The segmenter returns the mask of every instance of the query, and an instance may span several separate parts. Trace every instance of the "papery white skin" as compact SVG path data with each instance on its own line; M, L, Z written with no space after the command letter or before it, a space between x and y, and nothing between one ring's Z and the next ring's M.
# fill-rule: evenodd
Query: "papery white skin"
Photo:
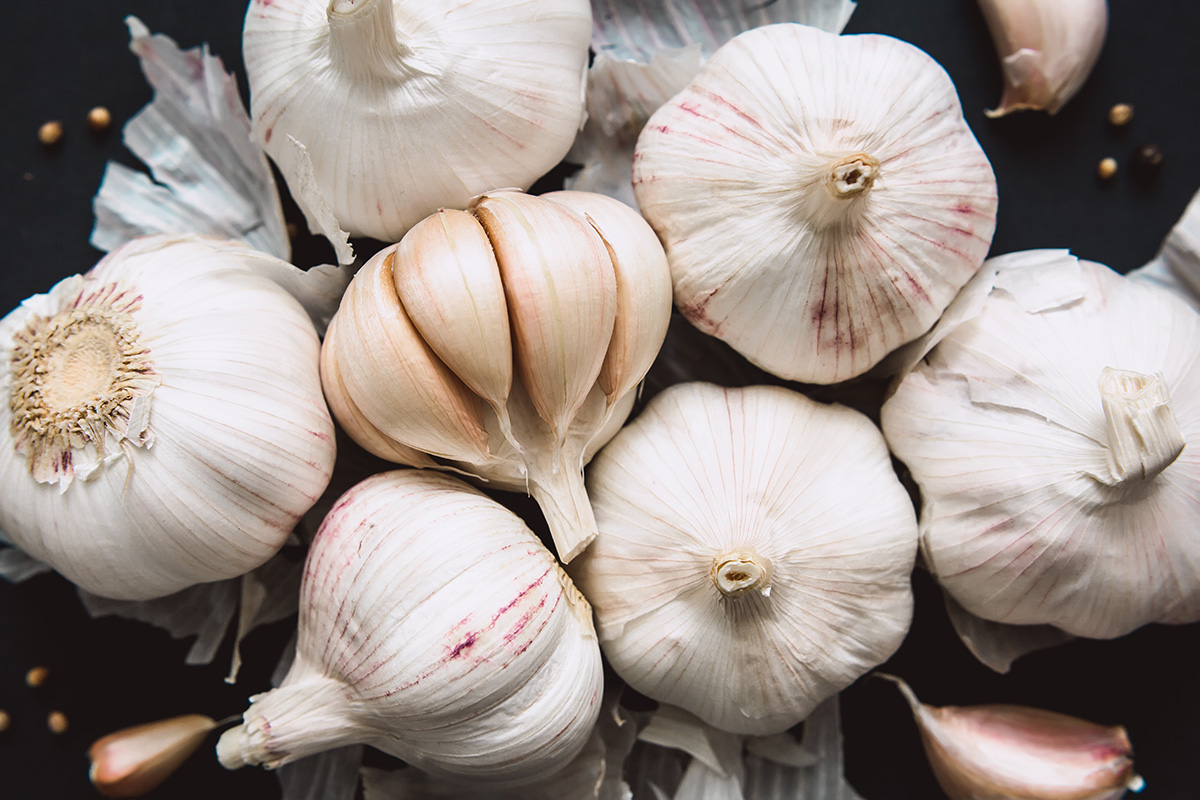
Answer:
M552 556L514 514L457 479L429 471L406 470L380 474L356 486L330 511L310 550L302 587L297 657L281 687L254 698L241 727L225 732L217 748L221 763L231 768L250 763L275 767L317 752L356 743L370 744L425 770L467 779L534 780L561 768L582 749L599 714L602 679L600 658L588 607Z
M782 24L752 30L728 42L711 58L692 84L655 113L638 139L633 178L638 205L663 240L671 266L677 306L694 324L731 345L757 365L780 377L817 383L835 383L863 373L893 349L925 332L983 262L994 230L997 196L991 167L962 116L954 86L940 66L919 49L890 37L870 35L838 37L806 26ZM834 172L858 181L835 198Z
M571 570L594 607L602 648L617 673L640 693L685 709L724 731L759 735L781 732L800 721L825 699L892 654L906 634L913 609L909 579L917 548L915 516L910 500L894 474L881 436L865 416L844 407L820 405L782 387L723 389L709 384L683 384L665 390L603 449L589 469L587 483L601 534ZM741 554L749 571L762 570L768 580L745 587L741 596L724 596L712 571L731 554Z
M904 379L882 409L883 428L893 452L908 465L922 492L921 533L924 559L943 587L971 614L1009 624L1049 624L1081 637L1113 638L1150 622L1184 623L1200 619L1200 551L1193 544L1194 521L1200 512L1200 366L1200 316L1174 295L1158 287L1121 277L1104 266L1076 260L1064 252L1039 251L1001 256L982 270L976 315L962 320ZM1098 382L1105 367L1161 376L1186 445L1177 459L1153 478L1109 486L1109 440Z
M954 630L966 648L983 664L998 673L1007 674L1015 660L1029 654L1070 641L1074 637L1050 625L1009 625L983 619L968 612L947 593L943 597L947 615Z
M1106 0L978 0L1002 63L1005 86L999 107L987 112L988 116L999 117L1018 110L1043 110L1054 115L1078 92L1090 74L1100 54L1107 30L1108 9Z
M1127 274L1132 279L1154 283L1165 287L1179 295L1194 308L1200 311L1200 192L1196 192L1191 199L1182 215L1165 238L1159 252L1152 261Z
M108 255L86 275L67 278L45 295L32 296L0 322L0 339L6 354L0 372L0 393L6 398L0 430L0 524L14 545L52 566L86 591L115 599L145 599L163 596L193 585L238 576L264 563L281 548L299 518L319 497L332 472L335 451L332 422L321 395L317 366L319 342L311 319L297 300L274 280L282 271L303 272L244 245L194 237L155 236L137 239ZM16 452L11 423L14 337L36 317L53 317L82 295L119 296L151 365L133 402L130 422L108 426L101 438L73 446L63 465L33 477L25 455Z
M411 226L440 207L463 208L475 194L501 187L526 187L562 160L581 124L591 16L587 0L483 0L428 3L417 0L253 0L246 15L243 43L255 136L281 168L291 188L300 177L288 137L306 148L319 191L341 226L352 234L395 242Z

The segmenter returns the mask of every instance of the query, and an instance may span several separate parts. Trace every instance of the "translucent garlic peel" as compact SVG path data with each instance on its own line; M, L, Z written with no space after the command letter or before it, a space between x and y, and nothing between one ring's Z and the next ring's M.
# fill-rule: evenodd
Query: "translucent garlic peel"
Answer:
M844 407L819 405L790 390L772 387L724 389L708 384L681 384L663 392L602 450L588 472L588 485L601 535L571 568L574 578L594 606L602 648L617 673L640 693L680 707L723 730L761 735L780 732L800 721L821 702L891 655L906 634L913 607L909 579L917 547L916 521L910 500L892 471L882 437L865 416ZM720 591L713 565L729 563L731 555L756 567L767 580L739 594Z
M505 186L527 187L562 159L581 124L591 16L587 0L497 0L430 3L386 0L345 3L322 0L253 0L247 12L243 40L255 134L292 186L301 176L289 167L288 137L293 137L309 154L317 188L341 226L351 233L394 242L411 226L440 207L464 208L475 194Z
M1200 619L1200 552L1192 545L1191 522L1200 512L1200 451L1185 444L1200 441L1200 375L1195 348L1200 339L1200 315L1165 289L1120 277L1107 268L1059 253L1057 265L1036 252L1031 260L1009 255L977 315L955 327L901 383L882 409L883 430L895 454L907 464L922 491L922 547L926 562L944 587L970 614L1009 624L1049 624L1081 637L1113 638L1150 622L1184 623ZM1125 370L1160 382L1170 402L1141 419L1107 416L1100 381L1108 368ZM1133 435L1134 452L1157 453L1168 411L1185 446L1159 473L1139 467L1114 474L1114 429ZM1057 295L1076 299L1047 306L1030 298Z
M67 278L45 295L33 296L0 322L0 339L6 351L0 379L5 411L0 434L0 524L14 544L95 594L123 600L165 596L192 585L241 575L262 564L283 545L298 519L318 498L329 480L334 460L333 425L319 390L317 334L304 308L261 267L264 260L296 270L244 245L186 236L141 237L111 253L85 275ZM47 439L46 421L71 419L68 438ZM31 379L41 362L49 365L44 378Z
M802 25L780 24L748 31L722 46L693 82L653 115L639 137L634 164L634 188L639 206L664 243L672 269L676 305L698 328L727 342L757 365L784 378L820 383L838 382L863 373L893 349L927 331L984 260L995 226L996 185L989 163L964 120L953 84L939 65L916 47L886 36L836 36Z
M1054 115L1078 92L1090 74L1100 54L1107 30L1108 10L1106 0L979 0L1001 62L1005 86L999 107L987 112L988 116L999 117L1018 110L1043 110Z
M515 515L459 481L437 473L409 470L376 475L349 491L329 513L310 550L302 590L297 658L281 687L253 698L242 725L222 735L217 756L228 767L260 763L272 768L317 752L354 743L370 744L425 770L460 778L531 781L561 768L584 746L599 713L602 678L599 653L587 605L550 554Z

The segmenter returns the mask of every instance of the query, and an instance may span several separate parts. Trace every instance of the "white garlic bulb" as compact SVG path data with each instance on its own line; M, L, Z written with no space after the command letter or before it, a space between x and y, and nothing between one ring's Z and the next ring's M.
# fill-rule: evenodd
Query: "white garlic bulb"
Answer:
M676 306L699 328L727 342L757 365L783 378L831 384L864 373L893 349L925 332L984 260L994 229L997 201L996 184L987 159L964 120L954 86L941 67L917 47L883 35L838 36L794 23L753 29L732 39L715 53L689 87L655 112L639 136L634 165L634 186L639 206L664 243L672 270Z
M608 197L564 191L536 197L517 192L497 192L480 197L468 211L442 210L419 223L397 244L383 249L358 271L328 331L323 350L323 380L334 414L354 439L378 456L414 466L448 466L487 480L492 487L531 492L545 514L560 557L568 562L595 537L595 524L583 485L582 466L615 432L632 408L635 390L661 346L670 319L671 287L665 255L651 228L632 209Z
M921 534L924 560L944 588L971 614L998 622L1023 625L1048 624L1082 637L1113 638L1150 622L1184 623L1200 620L1200 554L1195 535L1200 504L1200 315L1172 293L1060 252L1034 251L993 258L963 295L978 306L905 377L882 408L882 426L893 452L908 466L922 493Z
M314 753L356 743L369 744L423 769L464 779L531 780L550 774L570 761L586 743L599 714L602 688L601 660L588 606L554 558L516 515L455 478L428 471L403 470L376 475L348 491L327 515L307 557L302 587L296 660L279 688L254 697L241 726L225 732L218 743L218 759L228 768L260 763L272 768Z
M335 453L333 424L322 397L318 371L319 341L312 321L300 303L276 281L274 273L285 269L287 281L303 275L292 266L243 245L194 237L153 236L137 239L113 251L86 274L65 279L46 294L30 298L0 322L0 391L6 400L0 430L0 527L14 544L92 593L116 599L145 599L167 595L195 584L239 576L262 564L283 546L296 522L320 496L331 476Z
M894 473L881 434L864 415L842 406L825 406L779 386L727 389L693 382L666 389L603 449L589 468L588 485L601 535L570 569L593 606L603 651L620 677L644 695L684 708L711 725L731 732L762 735L781 732L805 718L818 704L891 655L907 633L912 611L910 576L917 549L916 519L911 501Z
M475 194L501 187L527 187L563 159L583 121L583 100L592 14L586 0L252 0L246 16L243 43L255 136L281 169L293 194L310 218L323 202L348 232L394 242L411 226L440 207L463 208ZM294 154L302 146L313 171L307 176ZM314 187L320 200L308 198Z

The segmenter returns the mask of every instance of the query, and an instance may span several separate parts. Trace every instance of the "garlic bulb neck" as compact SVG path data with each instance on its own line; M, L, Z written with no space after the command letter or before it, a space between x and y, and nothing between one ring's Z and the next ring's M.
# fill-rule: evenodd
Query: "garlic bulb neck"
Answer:
M243 725L226 730L218 741L216 751L219 762L227 769L236 769L249 765L263 764L270 768L329 749L361 741L363 724L350 715L349 687L333 678L321 676L277 688L253 699L250 708L245 712Z
M394 8L391 0L331 0L327 10L330 38L330 52L334 64L352 75L363 77L404 77L403 60L412 55L412 49L399 38L396 25Z
M1113 487L1136 485L1151 480L1174 462L1185 446L1185 439L1171 407L1167 388L1160 374L1151 375L1105 367L1101 375L1099 385L1106 424L1110 476L1101 481Z
M880 175L880 161L868 154L859 152L850 154L817 156L813 163L808 164L802 174L798 209L805 222L817 230L840 230L852 223L863 213L865 200Z
M710 574L714 584L723 596L733 598L739 597L749 592L757 590L766 595L770 593L771 566L770 561L752 552L741 551L722 555L714 558Z

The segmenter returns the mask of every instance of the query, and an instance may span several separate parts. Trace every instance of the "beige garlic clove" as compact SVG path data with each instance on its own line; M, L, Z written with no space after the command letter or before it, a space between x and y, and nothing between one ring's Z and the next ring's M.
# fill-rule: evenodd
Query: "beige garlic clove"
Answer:
M938 782L952 800L1116 800L1128 790L1139 791L1145 783L1133 770L1132 746L1123 726L1105 726L1062 714L1024 706L1004 705L953 706L935 707L921 703L908 685L894 676L880 675L897 684L913 712L929 762Z
M92 744L88 752L91 763L89 779L100 794L112 798L135 797L148 793L168 778L197 750L218 723L204 715L190 714L127 728L107 735Z
M1005 86L999 107L986 113L992 117L999 117L1018 110L1044 110L1053 115L1079 91L1097 61L1106 35L1108 12L1106 0L978 0L1002 63Z

